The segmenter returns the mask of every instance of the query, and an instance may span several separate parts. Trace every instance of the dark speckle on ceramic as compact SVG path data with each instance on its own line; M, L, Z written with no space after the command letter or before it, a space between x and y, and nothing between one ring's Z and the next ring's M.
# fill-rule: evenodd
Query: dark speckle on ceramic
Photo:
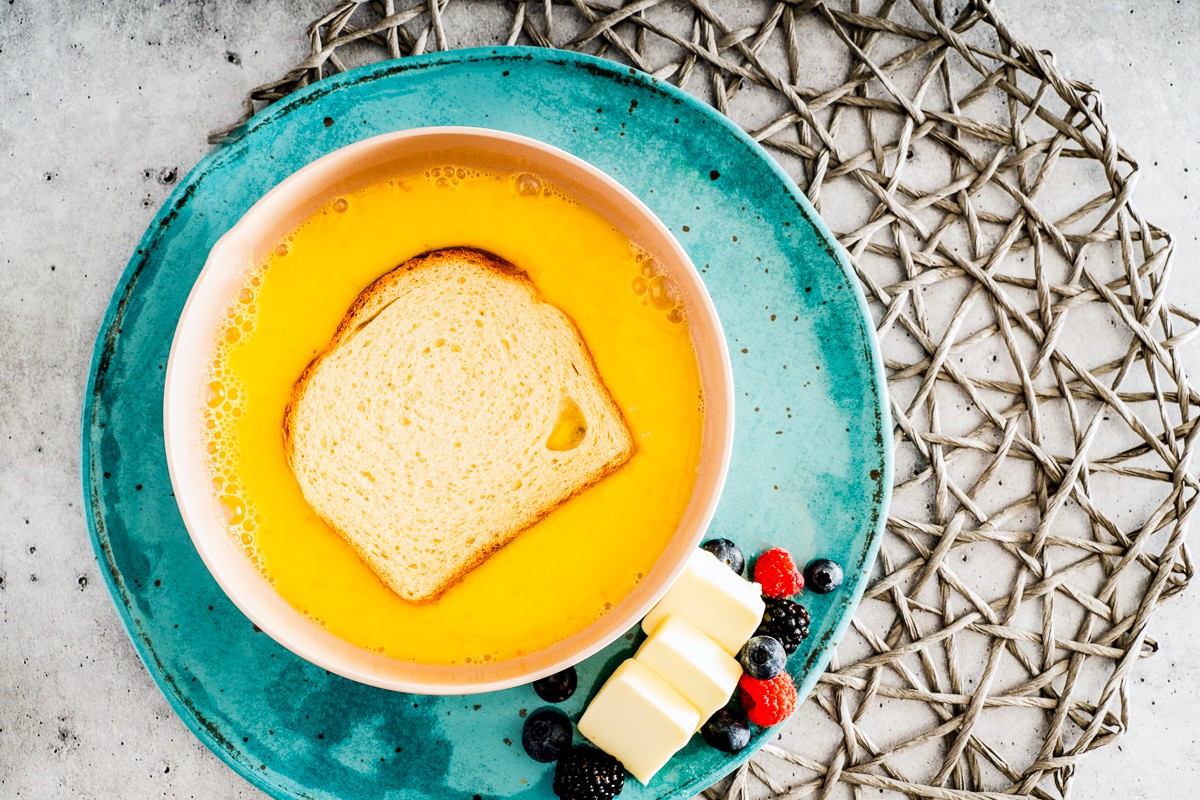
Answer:
M729 480L708 536L730 538L750 553L778 543L805 561L819 553L843 564L847 580L840 591L808 601L813 634L789 664L802 693L812 688L863 589L876 547L890 480L889 430L872 327L844 256L807 202L757 145L714 111L667 85L637 72L586 56L529 48L490 48L429 55L360 68L316 83L259 114L183 178L150 225L114 294L97 341L83 415L83 480L93 541L104 577L137 650L173 708L202 741L248 780L274 797L312 800L457 797L551 799L552 765L534 763L518 748L524 714L543 705L529 686L477 697L416 697L375 689L332 675L284 650L245 619L216 585L192 547L170 492L162 441L163 364L180 310L212 244L269 188L314 158L366 137L409 127L470 124L521 133L566 149L618 178L675 231L704 276L733 351L737 406L735 445ZM696 738L646 787L628 780L621 800L691 797L746 758L775 732L766 729L735 757L719 753ZM600 683L643 639L637 629L578 666L579 690L559 707L575 720Z

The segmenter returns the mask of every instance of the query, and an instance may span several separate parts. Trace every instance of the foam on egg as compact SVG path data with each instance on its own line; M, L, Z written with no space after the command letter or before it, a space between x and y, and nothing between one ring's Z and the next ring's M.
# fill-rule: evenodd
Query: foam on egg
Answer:
M260 521L256 508L248 498L236 475L234 458L238 445L236 420L245 412L246 390L240 379L228 366L229 353L253 334L257 315L256 292L261 283L261 267L250 272L239 289L233 293L222 314L215 335L214 352L202 386L203 400L203 431L206 439L205 456L215 499L229 534L246 553L252 564L270 581L263 568L261 554L256 546L255 537ZM276 254L287 245L285 240L275 247Z

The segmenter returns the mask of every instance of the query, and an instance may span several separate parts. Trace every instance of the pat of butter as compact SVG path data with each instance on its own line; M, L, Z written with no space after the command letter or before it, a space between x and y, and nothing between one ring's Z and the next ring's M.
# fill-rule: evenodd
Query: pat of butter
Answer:
M667 616L640 648L635 656L635 660L647 666L671 686L699 711L701 725L716 711L725 705L735 689L742 674L741 664L710 637L682 616L672 614Z
M618 759L630 773L642 783L647 784L656 772L679 750L685 746L699 725L699 711L649 667L633 659L628 659L620 665L591 702L578 722L579 732L599 748Z
M714 640L729 654L736 654L757 629L765 609L760 585L744 580L708 551L697 549L690 557L682 573L663 597L646 616L642 623L643 630L650 636L668 615L680 615Z

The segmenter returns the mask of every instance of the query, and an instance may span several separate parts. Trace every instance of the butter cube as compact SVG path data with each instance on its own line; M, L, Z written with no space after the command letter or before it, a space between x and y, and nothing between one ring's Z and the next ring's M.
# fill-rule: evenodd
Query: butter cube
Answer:
M626 769L643 784L647 784L653 776L674 754L685 746L699 725L699 711L648 667L633 659L628 659L620 665L591 702L578 723L579 732L599 748L621 761Z
M729 654L736 655L758 627L765 609L760 585L744 580L708 551L697 549L690 557L682 573L663 597L646 616L642 623L643 630L650 636L668 615L682 616L714 640Z
M741 665L715 641L682 616L671 614L664 619L638 650L635 660L647 666L672 687L700 712L700 725L727 702L737 685L742 673Z

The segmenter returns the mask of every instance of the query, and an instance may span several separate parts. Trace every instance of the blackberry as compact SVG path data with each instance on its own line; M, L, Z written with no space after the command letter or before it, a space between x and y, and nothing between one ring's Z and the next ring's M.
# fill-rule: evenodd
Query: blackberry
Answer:
M810 617L804 606L787 599L768 598L764 598L766 606L762 620L756 634L773 637L782 644L787 655L794 653L801 643L809 634Z
M576 746L558 760L553 778L553 793L562 800L610 800L621 792L624 782L624 767L617 759L597 749L585 746Z

